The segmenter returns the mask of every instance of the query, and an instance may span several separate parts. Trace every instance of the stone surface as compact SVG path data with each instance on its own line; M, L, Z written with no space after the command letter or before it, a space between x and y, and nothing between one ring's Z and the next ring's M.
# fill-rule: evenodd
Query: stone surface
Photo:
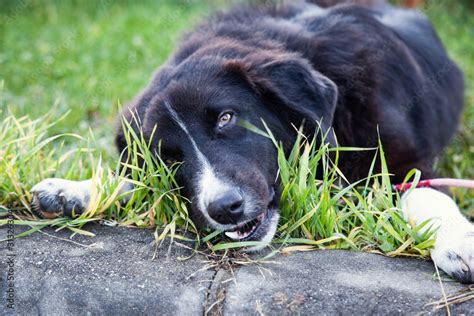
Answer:
M267 315L278 314L333 315L414 314L424 311L429 313L432 309L423 306L442 297L439 282L435 278L435 271L431 262L423 260L392 258L366 253L325 250L301 253L278 257L276 263L259 266L248 266L240 268L235 275L236 282L230 284L227 290L224 313L230 315L237 315L261 312ZM474 300L452 308L458 314L467 314L474 313ZM444 287L447 294L454 293L465 287L455 282L444 282Z
M377 255L344 251L318 251L297 253L272 257L269 262L233 267L227 270L224 264L216 271L209 259L199 254L186 261L177 259L191 254L190 250L175 244L170 248L165 244L159 248L154 259L153 230L112 227L90 225L85 229L96 234L96 238L77 235L70 239L71 233L64 230L56 232L50 229L42 230L48 234L38 233L15 240L15 312L20 315L43 314L67 315L108 314L158 314L197 315L206 313L231 315L254 314L408 314L434 311L425 305L443 297L438 283L432 263L428 261L398 258L389 258ZM6 277L6 256L8 252L3 241L0 245L1 261L0 289L2 309L5 305ZM455 314L474 314L474 300L451 307ZM454 282L443 282L448 295L466 287ZM0 226L0 240L6 235L6 229Z
M28 237L17 239L15 245L16 262L15 267L15 297L16 313L24 315L42 314L46 315L127 314L170 314L191 315L202 314L204 301L213 276L215 272L211 270L201 270L205 265L204 258L195 257L184 262L178 260L178 256L189 256L190 252L174 245L167 258L168 247L160 247L155 259L151 260L155 249L151 244L154 239L152 230L111 227L88 226L87 230L95 233L97 237L76 236L70 241L71 232L64 231L56 232L49 229L45 230L48 234L35 233ZM1 292L5 292L5 274L2 272ZM2 306L5 301L2 296Z

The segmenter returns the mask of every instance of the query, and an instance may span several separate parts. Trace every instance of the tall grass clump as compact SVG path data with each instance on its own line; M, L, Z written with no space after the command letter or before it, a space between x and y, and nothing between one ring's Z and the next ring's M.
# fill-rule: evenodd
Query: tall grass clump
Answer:
M177 227L196 231L192 223L188 218L186 204L173 177L178 166L167 166L144 139L142 133L136 134L128 123L123 121L127 146L119 164L107 164L100 158L96 160L93 155L100 151L94 147L93 134L86 138L75 134L48 135L48 130L65 117L53 120L46 116L33 121L27 117L16 117L10 113L1 112L0 125L0 207L0 218L6 216L8 210L13 210L18 225L25 225L33 227L26 234L47 226L53 226L59 229L68 228L75 233L92 234L80 228L85 224L94 221L101 221L110 225L149 227L163 228L162 239L167 234L174 234ZM40 219L34 216L30 208L31 198L30 190L37 182L53 177L75 180L92 179L91 201L87 210L74 218ZM121 189L125 182L133 183L133 191L122 193ZM0 219L0 225L6 224L6 219Z
M124 206L123 202L124 196L115 195L113 207L107 211L107 215L126 225L134 225L146 227L155 226L165 228L162 236L169 232L174 234L177 228L198 232L189 217L186 200L180 195L179 188L174 176L179 166L179 162L169 166L159 157L160 146L152 149L151 142L154 133L146 140L141 130L137 133L132 127L130 122L121 119L127 145L116 171L119 176L115 181L128 182L133 185L133 190L124 194L128 201ZM133 116L134 124L140 126L139 118ZM103 209L107 210L106 204Z
M282 189L281 202L281 225L279 229L281 237L279 241L283 243L302 244L317 248L339 248L377 252L389 255L402 255L424 256L428 254L427 249L433 245L432 236L434 232L429 230L420 236L416 234L421 227L430 224L426 222L417 227L411 227L402 217L400 206L400 195L393 191L381 143L378 148L369 149L365 148L331 147L325 140L327 135L316 134L313 138L307 138L299 134L294 146L287 158L281 145L273 139L278 147L278 159ZM340 152L356 152L362 150L372 150L375 155L367 178L352 183L348 182L337 166ZM413 170L407 176L407 181L412 175L419 179L419 171ZM381 163L380 168L374 168L376 163ZM374 169L381 169L380 173L374 173Z
M25 116L17 117L0 109L0 205L16 210L18 214L24 215L28 218L32 218L28 212L31 199L29 191L32 186L41 179L54 176L59 176L71 179L76 179L89 176L90 165L82 158L89 149L79 147L71 148L66 145L67 141L72 139L79 144L85 139L75 134L64 134L52 136L48 136L48 131L55 122L51 122L47 116L32 120ZM64 119L60 117L57 121Z

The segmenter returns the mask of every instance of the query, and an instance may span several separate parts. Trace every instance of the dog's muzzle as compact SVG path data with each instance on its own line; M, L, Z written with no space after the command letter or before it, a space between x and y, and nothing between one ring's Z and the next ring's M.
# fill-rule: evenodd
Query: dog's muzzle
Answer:
M225 235L234 240L245 241L258 241L266 237L271 233L273 236L278 216L278 210L276 207L277 202L275 196L275 192L272 186L269 191L269 195L267 207L255 217L250 219L245 213L245 200L242 193L239 189L230 189L222 194L209 204L208 209L208 213L211 218L220 224L232 227L225 230Z

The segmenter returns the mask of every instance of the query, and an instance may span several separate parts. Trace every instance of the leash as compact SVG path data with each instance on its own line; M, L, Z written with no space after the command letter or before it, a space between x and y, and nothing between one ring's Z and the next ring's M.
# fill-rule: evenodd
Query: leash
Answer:
M424 187L458 187L465 188L474 189L474 180L457 179L449 178L439 178L437 179L432 179L422 180L417 183L415 187L419 188ZM410 188L415 184L412 182L408 182L403 184L392 185L394 190L402 192Z

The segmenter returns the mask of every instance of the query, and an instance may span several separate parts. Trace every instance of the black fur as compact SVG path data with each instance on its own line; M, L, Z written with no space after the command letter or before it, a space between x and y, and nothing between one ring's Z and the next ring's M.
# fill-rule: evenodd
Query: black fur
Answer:
M186 195L195 202L198 194L195 185L199 170L190 142L164 108L164 101L169 102L189 128L198 145L220 175L257 201L253 209L245 212L242 221L254 218L268 207L277 172L276 151L271 141L235 124L224 130L217 130L216 124L219 113L231 109L238 117L262 128L261 117L289 150L296 136L293 126L299 126L304 121L306 134L314 132L317 122L322 120L324 129L333 128L341 146L377 147L379 130L391 173L395 174L394 181L400 181L411 168L421 169L423 178L432 176L432 159L441 152L455 133L463 102L463 75L447 55L431 25L422 14L385 5L373 6L341 5L321 11L311 4L300 4L291 6L241 7L218 14L185 36L173 55L158 71L149 85L128 108L139 114L145 134L149 136L156 124L154 144L161 140L163 156L184 161L177 175ZM346 153L341 159L340 167L349 179L354 180L367 176L373 152ZM191 214L199 226L209 225L194 202ZM116 140L120 152L126 144L120 128ZM128 109L123 114L131 118Z

